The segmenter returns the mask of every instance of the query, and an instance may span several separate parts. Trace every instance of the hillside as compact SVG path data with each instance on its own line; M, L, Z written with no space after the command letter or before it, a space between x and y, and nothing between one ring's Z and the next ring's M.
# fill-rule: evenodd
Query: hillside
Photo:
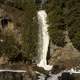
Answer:
M40 75L42 76L40 77L45 77L44 79L40 78L40 80L50 80L49 77L53 77L62 71L67 69L68 70L73 68L77 70L80 69L80 1L78 0L0 0L0 69L11 69L15 70L18 69L27 71L27 73L18 75L19 74L14 74L8 72L8 74L6 72L0 73L3 77L6 73L7 74L6 76L10 75L13 76L13 74L16 78L16 75L19 76L14 80L18 80L16 79L19 78L19 80L28 80L26 79L33 80L39 80ZM43 67L50 68L48 67L52 66L52 69L48 71ZM42 58L43 64L41 61L41 67L37 65L40 61ZM78 77L77 78L71 79L70 80L79 80L80 78ZM22 76L26 78L22 79L24 78L21 79L20 77ZM61 78L56 80L65 80ZM74 77L78 76L73 74L71 76L73 75ZM5 79L8 79L9 77L5 77ZM66 77L66 80L68 80L67 77ZM1 77L0 77L0 78L4 79Z

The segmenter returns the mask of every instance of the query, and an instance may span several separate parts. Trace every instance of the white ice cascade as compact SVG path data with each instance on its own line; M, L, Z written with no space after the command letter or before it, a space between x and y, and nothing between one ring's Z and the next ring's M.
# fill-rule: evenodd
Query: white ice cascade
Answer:
M48 31L47 27L48 29L47 18L47 12L46 14L45 10L39 10L37 14L38 18L39 28L39 50L38 51L40 55L40 61L37 65L40 67L42 67L46 70L51 70L52 68L52 66L51 65L47 65L47 61L46 60L48 48L49 44L49 38Z

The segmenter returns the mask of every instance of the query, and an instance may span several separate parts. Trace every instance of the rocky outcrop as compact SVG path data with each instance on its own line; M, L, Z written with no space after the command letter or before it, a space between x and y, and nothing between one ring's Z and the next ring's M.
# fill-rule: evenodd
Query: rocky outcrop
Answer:
M49 64L53 65L64 66L66 67L64 68L70 68L80 66L80 52L76 49L75 49L70 40L68 36L68 32L66 31L67 32L63 32L65 33L65 37L66 45L63 47L57 47L53 48L53 53L50 59L49 60Z

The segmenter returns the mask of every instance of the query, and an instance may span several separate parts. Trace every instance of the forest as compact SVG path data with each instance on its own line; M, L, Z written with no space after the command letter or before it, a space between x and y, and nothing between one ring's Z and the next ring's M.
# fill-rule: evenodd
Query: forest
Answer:
M2 43L0 40L0 56L4 56L3 55L7 57L11 60L15 58L16 60L16 58L20 53L23 59L20 60L24 60L24 58L25 58L31 62L33 58L33 61L37 54L37 49L38 35L38 31L37 20L36 16L37 12L36 13L37 9L36 6L33 0L0 0L0 4L2 4L8 6L12 8L15 8L15 10L22 11L23 13L24 19L22 23L21 24L17 24L19 25L19 29L16 29L20 32L18 33L21 34L21 44L19 41L16 36L17 35L19 34L15 34L15 30L14 32L12 31L6 30L8 31L4 30L6 29L0 28L0 39L4 41ZM17 27L16 25L15 27ZM15 18L15 15L14 16Z
M20 54L27 59L31 61L33 60L31 59L35 60L35 59L38 54L37 55L38 41L38 30L37 15L36 17L37 13L37 12L39 9L38 5L40 5L41 1L38 1L36 0L36 2L33 0L0 0L0 4L4 4L16 9L17 10L23 11L24 15L24 22L22 22L20 27L19 30L21 34L21 43L19 43L19 42L15 36L16 36L14 32L10 31L6 31L5 33L4 29L0 28L0 39L4 40L2 41L4 42L0 41L0 56L2 56L3 55L8 57L9 58L15 58ZM78 0L50 0L46 1L46 2L44 6L44 9L46 9L48 16L48 23L49 25L48 30L50 38L50 39L53 43L54 44L58 46L63 47L66 45L65 36L64 32L67 31L68 31L68 35L72 43L76 49L80 50L80 24L79 26L80 22L80 1ZM2 17L1 15L0 17ZM15 27L17 27L16 25Z
M46 5L46 9L48 14L50 27L49 28L49 32L51 39L53 43L59 46L63 46L61 47L65 46L66 43L64 39L65 38L64 31L68 31L68 35L71 41L75 48L78 48L76 49L80 50L80 24L79 26L80 22L79 24L80 20L80 1L78 0L48 0L47 4Z

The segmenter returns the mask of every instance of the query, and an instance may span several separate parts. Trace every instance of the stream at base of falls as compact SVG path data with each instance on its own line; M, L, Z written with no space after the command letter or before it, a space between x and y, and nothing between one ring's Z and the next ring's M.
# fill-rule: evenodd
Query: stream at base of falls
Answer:
M66 79L61 79L59 78L64 77L67 79L65 80L75 80L75 79L74 75L78 75L79 78L80 74L80 70L78 70L78 71L73 69L72 67L70 70L66 70L59 72L61 73L53 74L49 73L49 75L40 74L39 79L37 80L64 80ZM64 73L64 76L63 75ZM70 78L71 78L72 79L70 79Z

